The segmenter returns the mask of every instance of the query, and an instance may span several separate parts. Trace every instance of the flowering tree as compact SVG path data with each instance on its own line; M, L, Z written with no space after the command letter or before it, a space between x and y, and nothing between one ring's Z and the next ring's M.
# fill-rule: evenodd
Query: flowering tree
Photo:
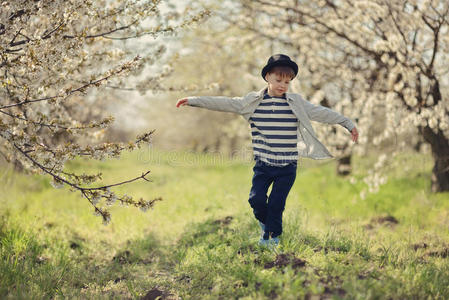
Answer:
M173 32L198 21L208 13L202 12L180 19L176 12L160 13L161 0L143 1L120 0L116 1L63 0L49 1L1 1L0 6L0 137L0 151L6 160L15 161L28 171L51 176L55 187L66 185L73 191L79 191L93 206L96 214L101 216L106 223L111 219L106 206L117 201L125 205L132 205L145 210L153 205L159 198L147 201L141 198L138 202L128 195L118 195L110 189L115 186L141 179L146 180L149 171L133 179L118 183L95 187L89 186L101 179L101 173L92 175L71 173L64 170L65 163L77 157L86 157L101 160L108 157L119 157L123 150L133 150L150 141L153 131L141 134L129 143L109 143L93 144L96 138L113 120L112 116L100 119L102 113L95 110L101 98L107 97L106 84L119 87L129 75L140 75L146 66L154 64L164 53L165 46L147 42L144 47L137 48L139 40ZM140 90L150 90L158 86L158 74L153 74L148 78L141 80L138 85ZM129 41L134 41L131 47L125 47ZM135 48L140 52L137 57Z
M276 41L288 49L296 51L301 73L301 79L306 81L312 89L318 89L310 100L330 105L357 121L361 134L359 150L362 154L369 144L368 135L375 145L385 142L393 143L397 135L416 130L430 146L434 160L432 175L432 192L449 191L449 103L448 99L449 45L449 2L442 0L366 0L362 1L338 0L305 1L301 0L241 0L235 2L242 14L238 16L223 16L230 22L255 35ZM404 145L395 145L392 155L381 155L367 181L374 191L385 179L380 171L389 158L398 153ZM372 130L378 121L382 121L382 130L376 132ZM338 145L343 151L350 150L346 145ZM381 112L383 118L373 118ZM341 101L331 101L336 97Z

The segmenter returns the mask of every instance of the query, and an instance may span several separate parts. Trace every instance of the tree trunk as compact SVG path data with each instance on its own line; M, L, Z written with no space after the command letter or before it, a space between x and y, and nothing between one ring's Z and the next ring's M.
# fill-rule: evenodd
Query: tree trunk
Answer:
M447 137L445 137L442 131L438 129L438 131L436 134L430 127L426 126L420 128L420 132L423 136L424 140L430 144L434 161L434 166L432 170L431 184L431 188L432 192L442 192L449 191L449 141Z
M337 166L336 171L338 176L346 176L350 174L351 174L352 170L351 163L351 153L347 155L343 156L337 160ZM349 146L345 143L344 145L337 145L337 150L344 151ZM333 129L334 133L336 131L334 127Z
M338 176L347 176L347 175L351 174L352 169L351 164L351 155L347 155L342 157L337 160L337 167L336 171ZM329 102L326 96L320 101L320 105L330 108ZM349 146L345 143L344 145L337 145L337 149L340 150L344 150ZM332 131L335 135L336 131L335 126L333 129L332 127ZM316 89L320 89L320 87L316 86L318 87L313 87Z
M342 176L346 176L350 174L352 170L351 165L351 155L348 155L338 159L337 164L337 175Z

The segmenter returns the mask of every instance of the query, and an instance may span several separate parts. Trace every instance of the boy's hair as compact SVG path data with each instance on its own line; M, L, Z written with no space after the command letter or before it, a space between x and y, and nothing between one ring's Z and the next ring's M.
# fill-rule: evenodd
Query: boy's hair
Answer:
M286 77L288 77L292 80L295 76L294 70L290 67L288 66L284 66L280 65L282 66L276 66L270 69L267 73L267 75L271 73L275 73L277 75L281 76L282 79Z

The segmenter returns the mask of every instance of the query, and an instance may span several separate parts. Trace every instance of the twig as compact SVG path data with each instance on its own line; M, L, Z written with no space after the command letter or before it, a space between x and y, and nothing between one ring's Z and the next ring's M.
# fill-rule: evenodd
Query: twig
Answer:
M34 159L30 156L16 144L13 142L14 147L27 158L36 166L59 181L64 183L82 192L95 208L97 210L101 212L92 202L88 196L86 195L86 191L99 190L106 190L107 188L125 184L136 181L136 180L143 179L148 182L152 182L149 179L145 178L151 171L147 171L140 176L133 179L114 184L106 185L98 187L91 188L87 188L74 184L67 180L55 174L46 167L41 164Z
M26 104L43 101L46 101L58 98L65 98L62 100L65 100L70 96L78 91L81 92L87 88L93 85L95 85L103 81L107 80L111 77L115 75L119 74L125 70L124 66L120 70L102 78L94 81L91 81L75 89L69 90L71 91L66 92L66 95L60 95L52 96L41 98L30 100L24 100L20 102L12 104L6 105L0 107L0 110L12 107L20 106Z
M143 179L148 182L150 182L152 181L144 177L149 174L152 171L147 171L144 173L142 173L142 175L133 179L114 184L107 185L99 187L91 188L82 188L80 189L87 190L103 190L107 188L116 186L121 185L135 181L141 179Z

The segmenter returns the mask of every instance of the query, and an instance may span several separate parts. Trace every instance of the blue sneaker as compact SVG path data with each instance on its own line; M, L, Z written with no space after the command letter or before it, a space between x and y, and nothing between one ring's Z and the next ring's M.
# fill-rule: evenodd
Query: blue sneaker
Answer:
M276 237L271 239L266 239L260 238L259 242L259 246L268 248L268 249L272 250L276 250L279 245L279 238Z
M262 236L259 240L259 246L268 247L269 247L270 241L271 240L265 239L264 240Z

